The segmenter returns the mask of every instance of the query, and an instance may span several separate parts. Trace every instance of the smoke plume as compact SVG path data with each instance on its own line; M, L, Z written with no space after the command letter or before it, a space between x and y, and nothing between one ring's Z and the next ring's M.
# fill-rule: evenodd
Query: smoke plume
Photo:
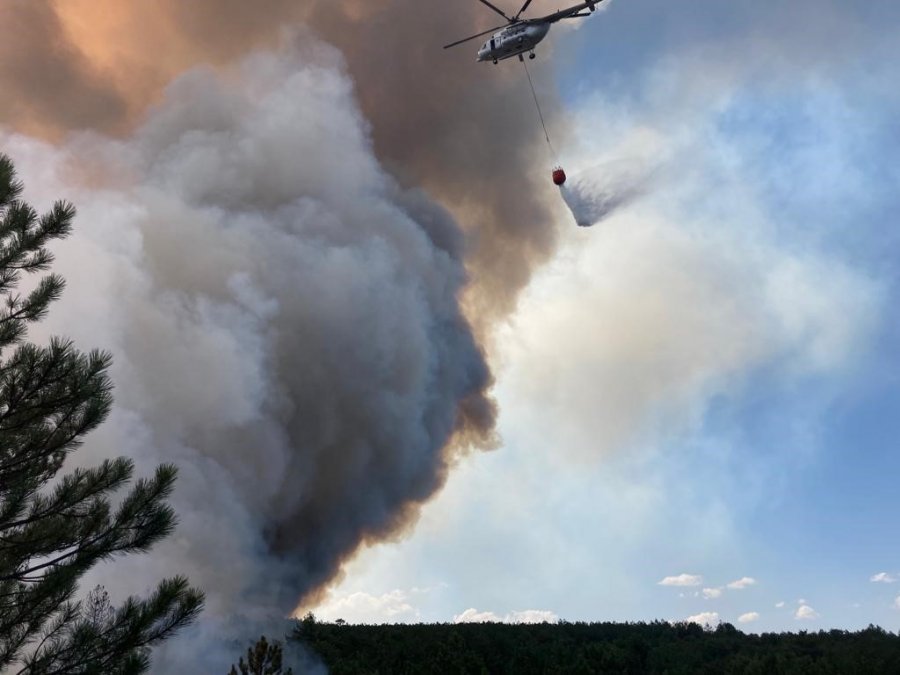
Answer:
M59 248L59 271L70 281L67 295L40 330L71 335L81 345L109 348L116 356L117 411L76 460L91 465L104 455L132 455L144 470L165 459L182 468L174 502L181 520L177 535L144 560L123 562L101 571L99 578L116 592L136 592L129 578L152 579L174 571L186 573L208 592L210 619L241 613L291 612L300 598L336 576L339 564L364 541L380 539L402 528L442 483L448 460L445 450L454 434L488 437L494 413L485 393L491 377L458 300L466 279L463 238L450 215L423 192L400 188L375 159L339 53L302 33L277 53L257 53L223 76L202 68L182 76L131 139L119 140L96 134L76 136L59 149L13 134L2 139L39 204L64 195L80 207L77 234Z
M174 502L182 520L175 537L149 555L99 571L97 579L122 596L166 573L186 573L208 593L207 623L242 613L262 621L286 613L337 575L342 562L363 544L402 531L443 482L453 447L493 442L492 378L484 356L493 325L512 311L534 268L551 256L557 238L546 204L554 199L544 163L530 160L543 149L525 79L514 62L497 69L475 65L469 45L445 53L440 45L496 24L496 17L475 2L424 5L408 0L266 0L252 4L237 0L11 0L0 5L0 21L16 28L0 48L0 79L9 103L0 109L0 138L28 184L28 198L41 205L64 196L80 208L75 236L58 249L58 269L70 282L65 298L38 331L70 335L84 348L101 347L114 352L117 409L74 460L88 465L107 455L130 455L145 471L160 461L175 461L182 470ZM543 92L550 117L554 102Z

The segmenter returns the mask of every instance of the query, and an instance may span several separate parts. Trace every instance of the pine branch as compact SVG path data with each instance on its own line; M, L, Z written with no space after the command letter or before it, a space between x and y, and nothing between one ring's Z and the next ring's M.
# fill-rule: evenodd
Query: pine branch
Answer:
M0 154L0 208L5 208L19 197L24 189L22 183L16 179L15 169L11 160L5 155Z
M99 631L88 622L82 621L71 631L66 645L49 653L35 652L31 665L40 667L39 672L49 675L70 672L74 662L81 668L102 671L117 665L127 655L131 655L168 638L179 628L194 620L202 609L204 600L203 594L189 586L186 578L177 577L161 582L152 596L145 601L129 598L119 610L108 626Z
M176 476L175 466L161 465L152 478L139 480L113 510L109 497L131 479L134 463L125 459L107 460L94 469L78 469L60 479L50 491L45 488L66 459L107 416L111 408L110 354L98 351L82 354L67 339L53 338L46 348L24 342L28 325L44 318L51 304L59 298L66 284L58 275L48 274L23 296L15 291L23 276L48 269L54 258L47 245L70 234L75 211L70 203L59 201L43 216L19 199L22 189L10 160L0 153L0 673L19 663L23 674L102 673L109 675L144 672L149 666L149 648L196 618L203 605L203 595L180 577L164 581L147 601L131 597L114 614L98 619L105 605L90 601L87 606L72 601L79 578L98 562L123 554L144 552L174 529L177 516L168 504Z
M114 460L106 460L96 469L77 469L71 474L65 477L55 489L52 498L37 497L33 500L31 512L28 518L17 521L5 523L0 520L0 532L13 528L23 527L40 520L55 518L69 519L86 515L76 510L84 502L100 495L114 490L129 480L133 471L133 461L122 458Z

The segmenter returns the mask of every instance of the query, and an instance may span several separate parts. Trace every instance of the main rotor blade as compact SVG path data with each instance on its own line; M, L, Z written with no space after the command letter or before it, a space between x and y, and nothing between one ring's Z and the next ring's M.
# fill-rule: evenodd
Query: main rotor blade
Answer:
M502 16L508 21L513 21L504 12L487 0L481 0L479 1L491 8L494 11Z
M472 40L477 38L494 32L505 26L499 26L480 33L466 38L452 43L445 46L444 45L444 49L447 49Z
M526 1L522 7L519 11L515 16L513 20L518 20L518 19L527 9L533 0L526 0Z
M580 14L581 10L589 9L601 4L604 0L592 0L587 2L583 2L568 8L546 16L527 20L528 23L554 23L566 18L577 16L589 16L589 14L585 15Z

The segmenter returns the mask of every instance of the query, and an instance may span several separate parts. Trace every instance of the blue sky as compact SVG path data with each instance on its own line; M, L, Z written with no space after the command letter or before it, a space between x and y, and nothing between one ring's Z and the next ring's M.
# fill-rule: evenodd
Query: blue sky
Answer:
M552 33L537 78L555 73L563 104L557 120L563 164L575 173L627 162L654 169L641 195L587 231L576 228L560 205L563 242L555 260L538 274L496 345L502 445L496 452L464 458L408 538L372 547L346 567L344 580L315 611L327 618L370 621L561 617L572 620L704 619L729 621L746 630L900 627L900 583L869 580L878 573L900 578L900 541L896 526L900 396L898 392L898 241L900 101L892 72L900 54L900 9L893 3L801 2L786 7L746 2L666 2L617 0L577 29Z

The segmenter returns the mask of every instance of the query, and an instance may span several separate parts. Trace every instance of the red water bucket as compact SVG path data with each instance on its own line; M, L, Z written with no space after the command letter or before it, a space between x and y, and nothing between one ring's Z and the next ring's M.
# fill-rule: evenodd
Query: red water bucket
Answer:
M565 183L567 178L564 170L560 167L556 167L552 173L552 177L553 181L556 186L561 186Z

